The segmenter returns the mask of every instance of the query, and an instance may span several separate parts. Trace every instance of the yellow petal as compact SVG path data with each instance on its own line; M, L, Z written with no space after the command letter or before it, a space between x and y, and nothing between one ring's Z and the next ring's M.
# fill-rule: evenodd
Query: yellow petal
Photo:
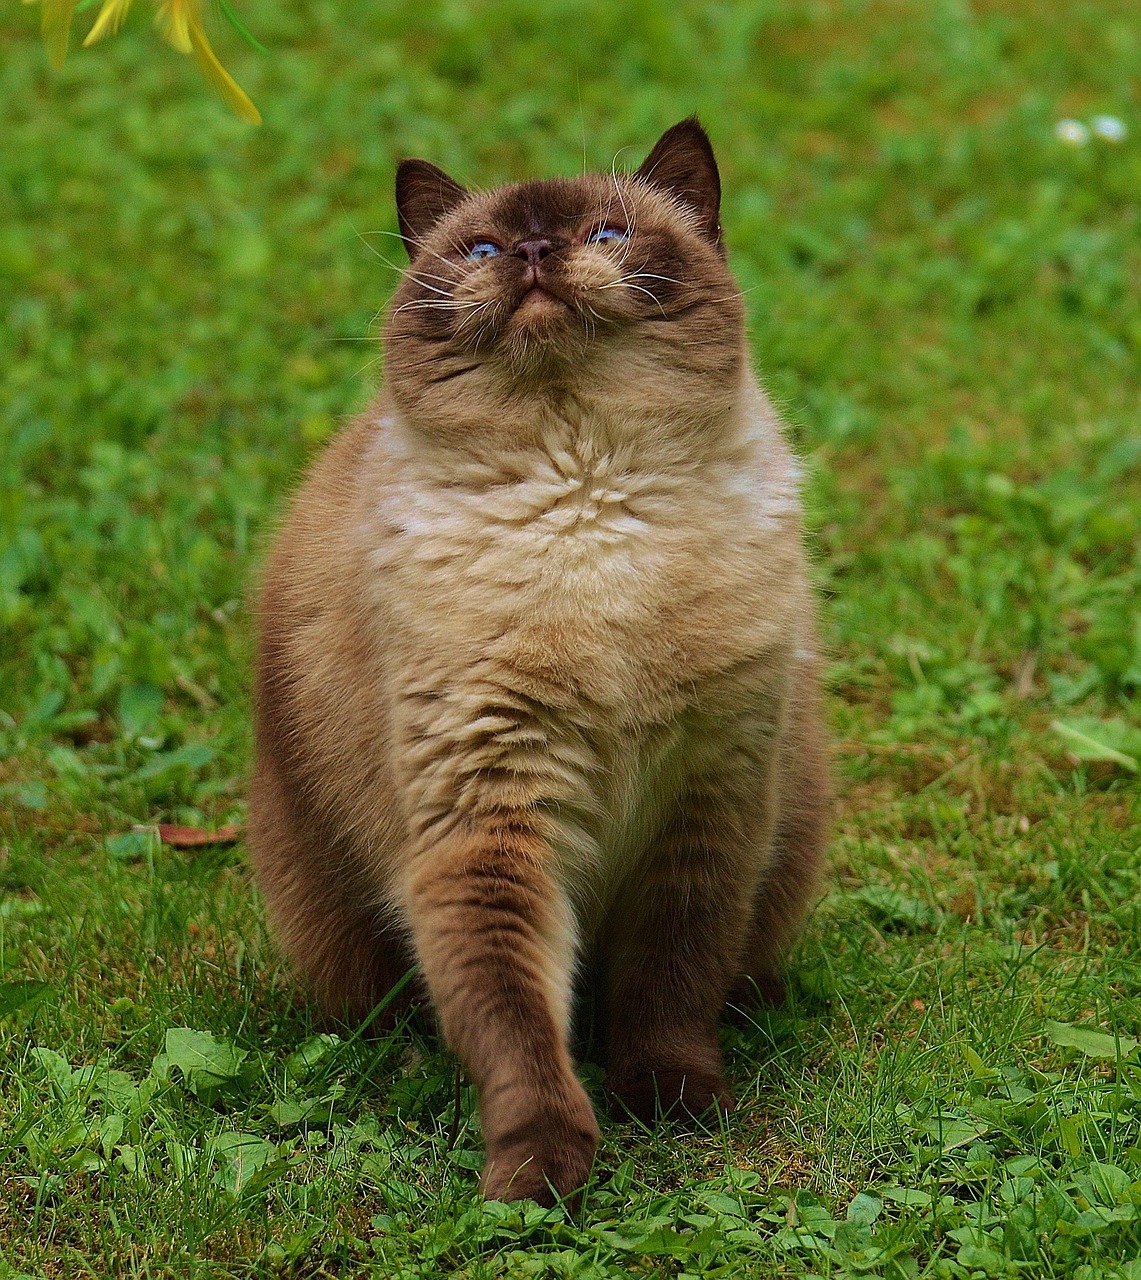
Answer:
M43 0L41 26L43 38L51 63L57 70L62 67L66 57L72 14L77 0Z
M156 20L163 38L181 52L189 53L193 50L189 32L192 22L200 22L193 0L161 0L156 16Z
M192 21L188 27L188 33L195 54L203 70L228 106L241 118L252 124L260 124L262 119L256 107L248 96L221 64L211 47L200 22Z
M88 47L108 35L114 35L120 27L130 7L131 0L104 0L97 19L83 42L84 47Z

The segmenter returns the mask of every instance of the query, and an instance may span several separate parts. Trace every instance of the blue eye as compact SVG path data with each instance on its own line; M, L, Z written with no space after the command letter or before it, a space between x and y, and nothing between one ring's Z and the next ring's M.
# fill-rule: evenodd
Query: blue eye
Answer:
M586 244L612 244L624 242L629 238L629 233L613 227L602 227L590 233L586 238Z
M491 242L477 242L468 250L466 257L470 260L481 260L493 257L499 255L502 251L497 245Z

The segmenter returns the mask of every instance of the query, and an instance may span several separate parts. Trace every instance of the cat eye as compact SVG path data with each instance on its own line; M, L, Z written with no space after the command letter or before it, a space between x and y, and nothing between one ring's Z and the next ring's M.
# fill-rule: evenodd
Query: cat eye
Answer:
M470 260L482 260L496 256L501 253L500 247L492 242L482 241L474 243L467 252L466 257Z
M590 233L585 239L585 243L592 244L613 244L625 242L629 237L629 233L614 227L604 226Z

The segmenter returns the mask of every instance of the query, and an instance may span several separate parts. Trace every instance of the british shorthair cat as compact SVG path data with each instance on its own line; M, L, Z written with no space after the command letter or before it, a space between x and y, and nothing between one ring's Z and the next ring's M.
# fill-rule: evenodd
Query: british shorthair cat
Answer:
M747 362L742 299L725 262L718 169L705 131L692 119L670 128L638 171L529 182L473 193L424 160L402 162L395 182L400 229L411 261L386 322L383 394L324 451L296 496L270 557L261 594L254 775L249 830L254 865L279 942L328 1014L349 1021L366 1017L414 964L445 1037L475 1081L487 1157L481 1185L486 1196L552 1202L582 1188L600 1133L568 1048L575 992L589 982L606 1027L608 1095L617 1111L648 1119L732 1105L718 1050L718 1016L735 985L778 991L777 965L816 893L830 794L819 704L815 611L806 571L796 465Z

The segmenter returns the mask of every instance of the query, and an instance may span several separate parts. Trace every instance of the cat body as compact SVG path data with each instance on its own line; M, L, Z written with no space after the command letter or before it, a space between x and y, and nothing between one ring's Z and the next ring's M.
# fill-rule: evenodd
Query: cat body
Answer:
M270 559L262 595L255 774L249 827L253 860L282 944L332 1015L364 1018L416 961L446 1038L476 1079L487 1151L486 1194L547 1200L574 1192L586 1180L598 1127L567 1050L576 974L594 982L608 1032L608 1088L619 1106L641 1116L732 1101L720 1073L716 1020L733 984L747 977L766 987L814 892L824 837L828 785L817 703L814 613L805 570L796 469L774 414L746 367L741 306L719 243L717 171L704 133L689 121L666 134L638 175L533 183L473 197L424 162L407 162L398 178L398 206L413 265L396 296L386 335L386 388L377 404L333 442L305 482Z

